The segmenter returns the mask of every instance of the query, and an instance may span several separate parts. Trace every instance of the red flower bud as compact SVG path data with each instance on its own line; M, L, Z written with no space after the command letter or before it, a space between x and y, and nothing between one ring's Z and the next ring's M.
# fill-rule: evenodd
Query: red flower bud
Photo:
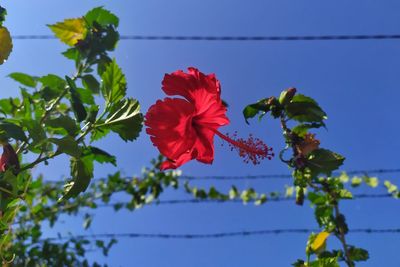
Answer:
M3 172L4 172L11 167L15 168L14 169L14 170L19 171L20 166L18 157L15 151L11 145L7 143L5 144L3 144L3 153L0 159L0 171Z

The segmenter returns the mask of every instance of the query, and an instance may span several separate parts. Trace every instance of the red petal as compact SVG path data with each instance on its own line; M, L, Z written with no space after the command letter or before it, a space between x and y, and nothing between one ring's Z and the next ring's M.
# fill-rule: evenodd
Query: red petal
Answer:
M210 164L213 162L214 156L214 145L213 140L215 133L212 131L206 128L199 128L201 129L196 129L197 135L197 139L194 148L197 152L197 156L196 159L201 162L205 163Z
M196 154L194 151L190 151L182 154L176 159L174 160L168 159L161 164L160 169L160 170L175 169L179 167L185 163L195 158Z
M210 94L216 95L219 100L220 96L220 83L216 78L214 74L206 75L202 73L196 68L188 68L188 73L185 73L181 70L179 70L170 74L166 74L162 82L162 88L167 95L179 95L185 97L188 101L193 102L197 102L196 90L206 90Z
M191 151L196 139L196 134L192 125L192 118L194 111L193 105L182 99L176 99L166 98L162 101L158 100L155 105L151 106L145 117L145 124L148 128L145 130L151 137L153 144L159 149L160 153L170 159L175 160L179 158L184 153Z

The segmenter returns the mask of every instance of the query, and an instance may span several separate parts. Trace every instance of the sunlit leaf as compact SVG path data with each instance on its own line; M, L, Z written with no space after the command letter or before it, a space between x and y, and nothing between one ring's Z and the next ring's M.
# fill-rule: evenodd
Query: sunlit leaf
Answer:
M87 30L84 19L82 18L77 18L73 19L67 19L62 22L58 22L58 23L52 25L48 25L48 27L52 30L56 37L57 37L63 42L70 46L74 46L79 40L83 40L87 34Z
M99 130L104 128L109 129L114 132L118 133L121 138L126 141L132 141L138 137L140 132L142 128L143 117L140 111L140 106L137 100L128 98L121 101L112 107L110 113L103 124L96 126Z
M68 199L72 197L76 197L80 193L85 191L89 185L90 181L93 176L93 163L92 159L85 157L87 158L71 158L71 175L73 180L65 186L65 194L62 198L63 200Z
M317 234L317 235L311 245L312 250L315 252L320 252L320 251L325 249L326 243L327 238L329 237L330 233L324 231Z
M13 46L11 36L8 30L4 27L0 27L0 65L4 63L8 58L12 50Z
M124 97L126 93L126 88L127 86L125 76L122 72L121 68L119 67L114 59L113 61L106 66L106 68L101 77L102 79L102 83L101 90L104 97L108 103L116 103Z

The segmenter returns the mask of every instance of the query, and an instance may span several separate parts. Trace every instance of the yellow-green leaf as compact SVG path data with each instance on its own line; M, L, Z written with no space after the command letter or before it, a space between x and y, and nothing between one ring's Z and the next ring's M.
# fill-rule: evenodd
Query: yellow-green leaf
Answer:
M58 23L52 25L48 25L55 35L57 37L63 42L70 46L74 46L78 41L78 40L82 40L86 37L87 31L87 30L84 19L82 18L77 18L73 19L67 19L62 22L58 22Z
M314 252L319 253L319 252L324 250L326 246L326 241L330 234L330 233L323 231L318 234L314 240L311 245L311 248Z
M12 44L12 40L9 31L4 27L0 27L0 65L4 63L8 58L12 50L13 45Z

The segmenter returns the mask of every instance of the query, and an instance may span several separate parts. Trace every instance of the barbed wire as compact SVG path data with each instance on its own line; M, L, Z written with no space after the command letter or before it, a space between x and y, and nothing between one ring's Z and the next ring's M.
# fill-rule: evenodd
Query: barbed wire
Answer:
M258 175L243 175L233 176L227 175L205 176L197 176L183 175L178 178L188 180L242 180L247 179L251 180L264 179L289 179L294 177L290 174L260 174ZM367 170L358 170L342 171L334 172L333 175L339 175L343 172L349 175L361 174L365 175L374 174L397 173L400 173L400 169L371 169Z
M251 204L255 201L251 201L245 202L240 199L229 199L225 200L217 199L173 199L169 200L157 200L145 205L164 205L187 204L199 204L228 203ZM369 199L390 198L394 198L392 194L354 194L352 199ZM277 202L294 201L296 197L267 197L266 202ZM121 205L125 205L128 203L118 202L113 203L109 203L97 204L96 207L113 207Z
M154 233L114 233L92 234L52 237L41 239L42 242L48 240L64 240L73 238L78 239L98 239L121 238L139 238L162 239L212 239L232 237L258 236L263 235L295 234L304 234L313 232L317 232L322 231L319 229L300 228L302 229L279 229L257 230L253 230L230 232L222 232L206 234L198 234L194 233L186 234ZM356 228L354 229L350 229L348 233L371 234L400 234L400 228L388 228L384 229L364 228Z
M286 36L196 36L162 35L121 35L120 40L135 40L158 41L331 41L368 40L396 40L400 39L400 34L375 34L373 35L318 35ZM16 40L48 40L57 39L54 35L15 35L11 37Z

